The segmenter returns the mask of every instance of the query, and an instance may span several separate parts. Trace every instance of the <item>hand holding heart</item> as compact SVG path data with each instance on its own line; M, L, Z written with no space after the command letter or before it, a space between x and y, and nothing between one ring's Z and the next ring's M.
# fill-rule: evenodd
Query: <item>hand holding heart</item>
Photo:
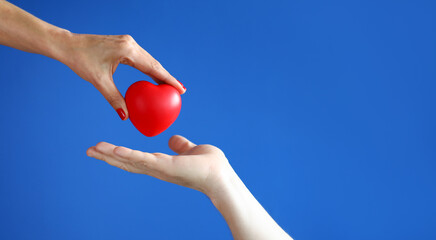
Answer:
M77 34L65 32L63 36L65 45L62 50L58 60L62 62L68 66L82 78L91 83L95 86L118 113L123 121L129 117L129 113L124 99L115 85L112 77L119 63L126 64L136 68L149 76L159 84L167 83L177 89L180 94L183 94L186 90L183 85L167 72L158 61L153 58L150 54L137 44L135 40L129 35L101 35Z

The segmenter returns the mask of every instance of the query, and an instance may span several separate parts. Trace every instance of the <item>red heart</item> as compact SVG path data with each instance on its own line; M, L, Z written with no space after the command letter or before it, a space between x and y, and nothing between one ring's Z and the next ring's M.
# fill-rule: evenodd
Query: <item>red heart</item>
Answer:
M129 112L129 116L132 123L140 132L146 136L151 137L158 135L167 129L177 118L180 112L181 106L181 99L180 95L176 89L170 85L166 84L156 85L146 81L138 81L130 86L127 91L125 97L127 108Z

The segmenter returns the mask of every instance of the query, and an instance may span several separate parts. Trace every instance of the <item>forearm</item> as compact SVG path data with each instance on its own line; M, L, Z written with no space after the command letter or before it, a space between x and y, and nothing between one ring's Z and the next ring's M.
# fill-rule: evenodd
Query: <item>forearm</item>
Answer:
M292 239L271 217L260 204L251 193L233 170L232 168L222 179L221 188L209 196L215 206L223 216L228 224L235 240L260 239Z
M6 1L0 0L0 44L28 52L40 54L59 60L61 59L63 47L70 33L68 31L55 26L41 20L21 9Z

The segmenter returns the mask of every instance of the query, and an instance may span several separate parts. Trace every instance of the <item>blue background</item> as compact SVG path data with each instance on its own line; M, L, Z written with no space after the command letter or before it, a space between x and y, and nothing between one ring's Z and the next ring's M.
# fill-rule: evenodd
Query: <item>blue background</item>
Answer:
M130 34L188 88L179 118L165 133L153 138L144 137L127 121L123 123L97 90L81 79L67 67L52 59L0 46L0 97L2 116L0 120L0 239L231 239L231 234L224 220L205 196L198 192L146 176L128 173L86 156L86 148L102 140L146 151L171 153L166 142L173 134L180 134L197 143L210 143L221 148L247 186L277 222L296 239L436 239L436 147L435 111L436 69L436 5L434 1L198 1L11 1L44 20L77 33L112 34ZM120 66L113 77L122 94L133 82L150 78L127 66Z

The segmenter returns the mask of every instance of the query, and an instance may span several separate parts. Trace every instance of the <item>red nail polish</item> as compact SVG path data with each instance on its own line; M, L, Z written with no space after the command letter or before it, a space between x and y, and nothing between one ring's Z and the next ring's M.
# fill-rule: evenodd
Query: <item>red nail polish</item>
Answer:
M180 81L176 80L177 81L180 83L183 88L183 89L187 90L186 89L182 83Z
M120 108L116 110L118 114L122 121L123 120L126 118L126 115L123 109L121 108Z

